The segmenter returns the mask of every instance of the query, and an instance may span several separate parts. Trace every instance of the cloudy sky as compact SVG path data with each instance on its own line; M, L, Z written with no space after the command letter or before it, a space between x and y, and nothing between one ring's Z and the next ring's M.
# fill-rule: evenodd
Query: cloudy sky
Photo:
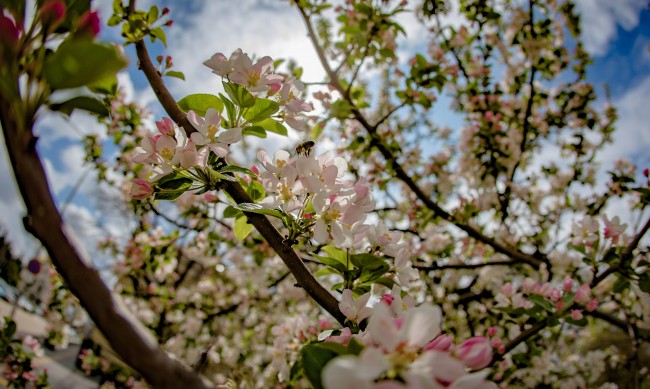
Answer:
M323 75L299 14L287 1L270 0L155 1L160 7L169 6L175 24L167 33L169 47L164 53L159 45L152 50L173 56L176 69L185 72L186 82L171 80L170 88L177 99L191 93L213 93L220 80L201 64L215 52L230 53L237 48L259 56L268 55L274 58L293 58L304 68L303 81L321 81ZM642 167L650 167L650 111L646 108L650 97L650 28L650 16L646 0L578 0L578 7L583 17L584 41L595 59L589 78L602 92L602 85L608 84L613 102L619 110L618 135L602 162L608 164L621 157L629 157ZM97 188L93 174L83 164L83 151L80 141L82 134L103 132L91 117L75 114L71 123L59 117L46 116L39 122L40 148L49 176L52 189L61 205L76 187L80 187L66 211L66 219L91 251L98 239L109 234L119 236L128 218L110 203L110 188ZM21 225L24 207L15 187L3 143L0 148L0 225L10 237L17 255L29 257L37 253L38 247L23 231ZM130 48L126 51L132 59L130 68L120 75L120 81L130 97L147 105L158 121L162 113L144 79L134 66L133 52ZM94 1L104 21L110 16L112 0ZM119 30L103 28L102 39L112 41L119 40ZM403 22L410 37L422 36L407 17ZM142 9L154 2L150 0L139 4ZM101 258L95 258L98 265L103 266Z

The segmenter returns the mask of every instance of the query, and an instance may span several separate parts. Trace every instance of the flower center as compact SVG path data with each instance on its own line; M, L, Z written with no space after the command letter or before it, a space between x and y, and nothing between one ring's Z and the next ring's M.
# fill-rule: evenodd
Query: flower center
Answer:
M279 184L279 188L278 189L281 199L285 202L289 201L293 196L290 189L287 185L283 184Z
M342 214L340 210L331 208L329 209L323 213L322 218L326 223L328 223L339 219Z
M218 126L213 124L209 124L207 127L207 131L210 138L213 138L217 132L218 132L219 128Z
M161 150L160 154L163 158L167 160L171 160L173 158L174 154L174 152L169 147L165 147Z

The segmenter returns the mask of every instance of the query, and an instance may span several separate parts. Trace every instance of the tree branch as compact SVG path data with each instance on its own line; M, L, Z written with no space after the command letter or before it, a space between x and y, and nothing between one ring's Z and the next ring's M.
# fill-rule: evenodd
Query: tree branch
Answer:
M299 286L303 288L315 301L335 318L342 325L346 319L339 309L337 299L317 281L305 266L294 250L284 243L284 239L271 223L266 216L254 213L244 212L248 220L264 238L280 257L296 279ZM151 61L145 42L142 40L135 43L137 56L140 63L140 68L147 78L159 101L172 120L185 130L188 135L196 131L187 119L186 115L179 107L164 83L162 78ZM235 182L225 181L225 190L233 199L237 203L253 203L252 199L239 183ZM130 13L134 9L136 0L132 0L129 5Z
M7 148L18 187L25 203L27 214L24 219L25 228L41 242L71 291L75 295L116 352L126 363L140 373L155 388L175 388L179 387L206 388L210 387L202 378L169 357L158 345L145 327L126 310L119 296L113 294L103 282L85 252L77 245L71 232L65 225L52 197L45 172L36 147L37 138L33 134L34 117L25 117L19 121L12 101L7 101L4 96L0 96L0 119Z
M414 265L413 268L423 271L431 271L451 269L475 269L484 267L489 266L510 266L517 263L508 259L503 261L495 261L482 263L472 264L458 264L440 265L434 264L430 266L424 266Z
M326 73L330 80L330 84L336 89L351 106L351 110L355 118L366 130L372 139L372 143L380 152L387 161L391 164L397 178L404 182L423 203L438 216L456 226L467 233L472 238L490 246L496 251L518 261L529 264L534 267L539 267L543 261L530 255L504 245L484 235L477 229L458 220L435 202L418 186L399 163L397 159L382 141L380 136L377 132L377 127L370 124L365 117L354 104L348 92L341 84L336 73L331 69L324 52L319 43L308 16L303 8L297 3L298 9L306 25L309 36L314 46L320 61Z

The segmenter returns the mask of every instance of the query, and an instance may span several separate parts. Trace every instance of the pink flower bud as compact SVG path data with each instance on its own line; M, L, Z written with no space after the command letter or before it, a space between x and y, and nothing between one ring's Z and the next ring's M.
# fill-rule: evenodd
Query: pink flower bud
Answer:
M89 36L93 38L97 36L100 31L100 27L101 23L99 17L98 12L94 11L88 11L80 17L77 27L77 33L83 35Z
M162 55L158 55L157 54L156 59L158 63L162 63L164 57Z
M558 300L560 301L557 301L556 305L556 309L558 310L562 310L563 309L565 304L564 303L562 300Z
M332 322L330 320L324 319L322 319L322 318L318 320L318 326L320 330L326 330L332 328L333 326Z
M253 165L250 170L257 175L261 174L260 173L260 171L258 167L254 165Z
M429 342L424 346L423 350L427 350L448 351L452 347L453 341L452 337L448 335L442 334L437 337Z
M551 291L550 296L549 296L551 300L552 301L556 302L557 301L561 298L561 293L559 289L555 288L554 287Z
M525 293L531 293L534 289L537 284L532 278L526 278L523 283L522 285L522 289L524 292Z
M498 338L493 338L491 342L492 347L498 349L503 346L503 342L502 339Z
M51 0L44 4L40 9L39 14L44 25L55 25L59 23L63 20L66 10L66 6L64 2L60 0Z
M386 305L391 306L392 302L394 301L395 297L390 294L386 294L381 297L381 301L386 304Z
M583 284L583 285L579 287L575 294L574 299L576 302L580 303L584 303L591 299L591 289L588 284Z
M492 348L489 339L480 336L469 339L456 348L456 356L464 362L466 366L474 370L482 369L488 366L492 359Z
M143 179L138 178L133 181L131 188L130 195L132 199L140 200L147 198L153 194L153 188L151 184L147 181Z
M563 281L563 288L565 292L571 292L573 287L573 281L570 276L566 276L564 280Z
M593 299L589 301L586 307L587 311L591 312L595 311L598 307L599 304L597 300L595 299Z
M495 327L489 327L487 331L487 335L492 337L493 335L494 337L497 333L497 328Z
M512 296L514 291L513 287L511 283L506 283L501 287L501 291L505 296L510 297Z
M20 32L16 26L13 20L7 17L0 13L0 43L9 47L13 47L17 43Z
M208 192L204 194L203 197L206 202L215 202L218 200L218 196L217 196L213 193Z
M173 26L174 23L173 20L170 20L164 24L165 26L169 27Z
M172 120L166 117L165 117L160 121L155 122L156 126L162 135L174 136L174 124Z
M646 168L643 171L643 175L647 177L649 177L650 175L650 169Z
M577 321L582 319L583 317L583 315L581 311L576 309L577 310L572 310L571 315L571 319Z
M162 15L167 15L170 11L171 10L167 7L164 7L162 10Z

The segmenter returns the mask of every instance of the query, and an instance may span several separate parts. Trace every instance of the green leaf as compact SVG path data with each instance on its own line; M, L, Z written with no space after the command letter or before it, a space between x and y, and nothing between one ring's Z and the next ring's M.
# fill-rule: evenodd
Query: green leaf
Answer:
M102 101L92 97L86 96L78 96L61 103L52 103L49 107L51 110L60 112L69 115L76 109L82 110L96 114L102 117L106 117L109 115L109 111L105 104Z
M166 200L171 201L175 200L181 196L182 194L186 192L186 190L159 190L161 191L156 191L154 194L154 198L157 200Z
M345 263L341 263L339 260L332 258L323 256L315 255L311 255L327 266L334 269L337 273L342 274L347 270Z
M159 14L159 10L157 6L155 6L155 5L151 7L147 15L147 20L149 24L153 24L158 18Z
M111 75L87 85L88 89L92 92L101 94L112 95L116 95L118 83L116 75Z
M642 291L646 293L650 293L650 275L646 272L639 276L639 286Z
M554 306L542 296L533 294L528 296L528 300L532 302L536 305L549 312L552 313L555 311Z
M255 136L261 138L266 138L267 134L265 129L259 126L251 126L249 127L245 127L243 130L243 135L248 135Z
M152 41L154 37L158 39L162 42L165 47L167 46L166 37L164 30L160 27L156 27L156 28L151 29L150 33L152 37Z
M244 240L251 232L253 228L253 225L249 224L246 217L240 217L235 220L234 227L234 233L235 237L239 240Z
M127 65L127 61L114 46L81 39L83 40L68 40L63 42L52 55L46 58L44 66L44 77L52 89L64 89L80 87L91 84L110 76L114 76L118 71Z
M233 218L238 217L236 218L243 216L243 212L239 210L234 207L229 205L224 209L223 216L225 218Z
M219 170L219 171L223 173L227 172L236 173L241 173L246 174L250 176L255 177L258 175L249 169L242 167L234 165L229 165L225 167Z
M322 250L326 252L329 256L330 257L337 260L343 264L347 264L346 256L346 252L337 248L333 246L323 246Z
M268 118L256 123L258 127L259 126L270 132L285 136L289 135L288 134L287 128L282 124L276 120L271 118Z
M201 116L205 116L209 108L213 108L220 112L223 112L224 105L220 98L216 96L209 94L191 94L178 101L178 106L185 112L191 110Z
M232 206L235 208L244 212L247 212L267 215L283 219L284 215L281 211L272 209L265 208L259 204L249 203L242 203Z
M229 82L223 81L223 86L225 91L228 95L233 103L243 108L253 107L255 104L255 98L249 91L242 87L236 84Z
M263 199L265 196L265 191L262 185L257 181L251 181L249 185L248 184L247 192L252 199L252 200L257 201Z
M359 282L364 283L370 283L384 276L390 269L389 265L382 261L378 261L373 264L363 269L363 270L359 278Z
M356 267L361 269L368 268L376 268L380 264L385 264L381 259L381 258L369 253L365 253L361 254L356 254L350 255L350 259L352 263Z
M307 344L301 351L301 358L303 367L305 374L315 389L319 389L323 388L321 377L322 370L328 362L339 355L337 352L331 350L321 346L321 342L316 344Z
M318 278L331 275L336 274L340 275L340 273L330 267L323 267L314 273L314 277Z
M168 71L163 75L170 77L179 78L177 79L185 80L185 77L183 73L179 71Z
M220 93L219 93L222 103L223 103L227 113L227 118L223 118L224 120L224 128L231 128L235 126L234 120L236 119L236 110L234 105L227 97Z
M205 168L209 171L213 179L220 180L224 180L233 182L237 182L237 178L233 176L224 174L213 169L209 167Z
M262 98L258 98L255 102L254 106L245 112L243 116L248 122L252 123L256 123L268 118L279 110L279 104L273 100Z
M177 172L172 172L156 181L156 187L160 189L166 190L170 190L183 189L189 188L193 181L192 179L188 178L181 174Z

